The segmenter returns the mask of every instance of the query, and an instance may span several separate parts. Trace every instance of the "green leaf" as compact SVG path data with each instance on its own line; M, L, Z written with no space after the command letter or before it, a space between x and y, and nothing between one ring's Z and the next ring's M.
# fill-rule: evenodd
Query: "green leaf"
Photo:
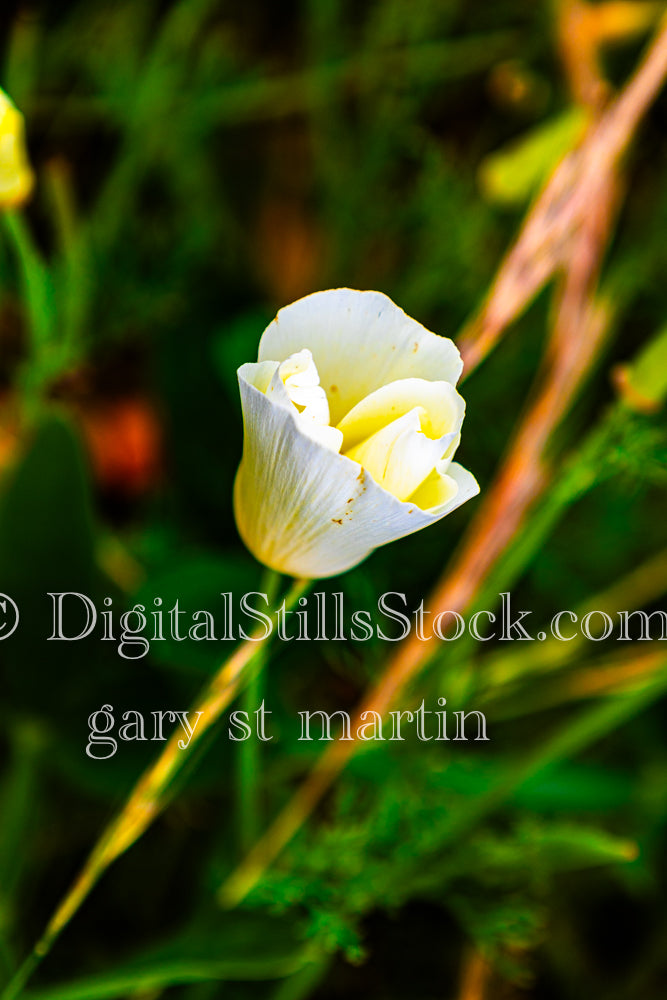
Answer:
M38 428L32 441L7 483L0 504L0 589L16 602L20 610L20 621L15 633L3 643L3 652L8 668L8 675L33 709L40 702L50 705L63 670L70 676L85 652L83 643L44 643L51 632L52 616L50 592L77 591L94 597L97 579L94 551L94 534L88 471L81 444L72 425L57 414L50 414ZM68 697L75 698L75 691L70 691Z
M588 120L587 112L579 107L572 107L541 124L522 137L490 155L482 163L479 176L482 191L488 201L509 206L521 205L530 199L542 185L556 164L582 137Z

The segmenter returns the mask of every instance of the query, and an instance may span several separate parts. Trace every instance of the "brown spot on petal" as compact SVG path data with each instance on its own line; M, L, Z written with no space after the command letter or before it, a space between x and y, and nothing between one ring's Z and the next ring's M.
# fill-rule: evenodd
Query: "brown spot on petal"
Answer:
M342 518L340 519L332 518L332 522L337 524L342 525Z
M419 347L419 343L417 342L415 342L413 348L413 353L415 353L418 351Z
M334 384L330 386L330 392L334 393L338 392L338 386Z
M367 488L365 483L366 475L366 471L362 466L359 473L356 478L360 485L360 489L358 495L357 493L357 498L361 496L365 492ZM355 498L351 498L351 499L347 501L348 503Z
M354 498L352 497L345 502L348 503L348 504L353 502Z

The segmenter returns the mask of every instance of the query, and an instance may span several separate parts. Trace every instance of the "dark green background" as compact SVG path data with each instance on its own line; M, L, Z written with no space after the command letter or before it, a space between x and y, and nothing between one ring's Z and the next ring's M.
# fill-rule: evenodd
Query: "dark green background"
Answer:
M158 645L147 659L129 663L100 641L47 644L49 590L75 589L128 607L147 595L177 596L189 608L207 607L220 591L254 589L262 573L237 539L230 490L243 443L235 367L255 357L259 336L277 308L310 291L339 286L380 289L431 330L453 337L480 303L534 191L500 205L479 180L487 157L530 135L573 105L557 54L552 4L450 0L161 2L8 3L2 13L2 83L24 113L38 187L22 218L43 258L39 301L30 303L7 226L0 244L0 376L6 416L26 412L0 484L0 587L22 607L22 628L0 648L0 937L6 975L29 949L108 818L118 809L155 748L127 744L107 763L85 757L86 717L106 701L121 709L186 708L221 658L220 648ZM424 678L419 696L447 695L454 708L488 701L490 743L440 750L411 742L356 759L328 801L239 912L220 911L214 891L239 860L237 753L225 738L211 739L187 773L168 812L104 878L31 984L35 997L315 998L460 999L461 969L474 947L494 966L488 998L656 1000L664 995L667 916L664 909L667 752L664 703L652 689L596 701L567 696L567 683L618 644L587 648L554 679L520 671L524 649L511 650L520 681L495 703L479 661L497 649L446 651ZM632 358L664 326L667 205L665 170L667 103L663 95L651 110L629 159L627 195L601 278L618 311L610 344L554 443L559 483L570 460L595 484L580 498L572 491L555 526L529 555L517 581L497 579L540 623L606 589L667 546L665 413L645 417L617 407L609 371ZM378 643L275 647L265 693L280 737L263 749L258 784L265 823L285 801L320 749L296 742L296 714L302 707L352 708L382 668L388 646ZM487 489L516 424L543 349L554 304L547 288L463 389L469 407L459 457ZM364 608L389 588L418 603L440 576L479 499L432 529L391 545L330 586ZM637 62L645 34L604 52L604 72L620 86ZM627 862L627 841L639 844L638 860ZM518 777L525 761L535 762L529 781ZM183 985L185 967L201 981Z

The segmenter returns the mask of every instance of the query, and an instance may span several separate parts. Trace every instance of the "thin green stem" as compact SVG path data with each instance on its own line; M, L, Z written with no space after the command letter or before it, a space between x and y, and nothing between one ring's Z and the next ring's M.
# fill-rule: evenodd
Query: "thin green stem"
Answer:
M261 744L255 732L246 739L239 742L236 760L236 778L238 833L239 847L243 853L247 852L257 838L261 828L260 792ZM258 653L254 660L245 689L241 696L242 708L250 719L262 702L265 684L266 649L263 647ZM260 586L260 591L268 597L267 607L271 609L278 594L281 576L274 571L267 570Z
M15 974L2 994L2 1000L17 1000L29 980L39 965L43 956L35 949L26 959Z

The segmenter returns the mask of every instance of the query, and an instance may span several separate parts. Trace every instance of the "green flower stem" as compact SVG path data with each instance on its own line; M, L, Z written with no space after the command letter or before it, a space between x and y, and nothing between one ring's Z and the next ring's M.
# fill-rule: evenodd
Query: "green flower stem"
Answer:
M75 881L56 909L42 936L24 963L0 995L0 1000L17 1000L28 980L109 866L138 840L164 808L171 785L205 735L219 719L241 688L248 683L257 655L267 649L268 639L264 639L264 625L240 645L207 684L192 708L193 714L202 713L197 727L186 749L179 747L180 734L174 733L155 763L140 778L120 812L112 820L96 844ZM310 581L296 580L286 596L286 608L290 609L311 585Z
M248 851L257 838L261 829L260 791L261 755L261 743L254 735L238 743L238 751L236 759L236 779L238 834L239 849L244 853ZM266 647L262 646L253 661L245 689L241 697L243 710L247 713L249 718L260 706L264 692L267 655ZM260 585L260 592L267 595L269 613L279 592L280 575L274 571L267 570Z

